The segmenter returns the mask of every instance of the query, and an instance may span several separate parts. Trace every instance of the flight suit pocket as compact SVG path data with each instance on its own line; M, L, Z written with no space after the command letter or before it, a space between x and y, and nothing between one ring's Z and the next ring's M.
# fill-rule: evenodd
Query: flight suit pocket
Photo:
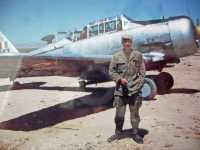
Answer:
M136 60L132 60L130 63L130 69L129 69L132 75L133 74L137 74L138 72L138 70L140 65L138 61Z
M127 71L128 67L126 63L119 63L115 64L117 65L117 72L119 73L123 73Z

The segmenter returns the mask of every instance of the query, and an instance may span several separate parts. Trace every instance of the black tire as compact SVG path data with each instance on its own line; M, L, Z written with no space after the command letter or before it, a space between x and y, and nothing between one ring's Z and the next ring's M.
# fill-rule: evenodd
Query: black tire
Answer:
M174 79L173 79L172 75L166 72L162 72L158 75L157 82L158 92L161 93L163 93L169 90L173 87L174 83Z
M157 87L154 81L155 80L153 80L149 78L145 78L144 80L144 84L141 90L142 92L142 96L144 99L145 100L153 100L154 98L157 94Z

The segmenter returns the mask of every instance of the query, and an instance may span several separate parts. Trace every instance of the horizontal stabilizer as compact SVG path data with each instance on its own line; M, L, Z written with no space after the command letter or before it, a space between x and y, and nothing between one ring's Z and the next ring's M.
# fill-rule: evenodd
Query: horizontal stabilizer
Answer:
M67 48L70 46L71 46L72 42L67 39L66 40L65 38L55 43L53 43L46 45L46 46L36 50L32 51L29 53L27 54L31 56L42 55L47 55L52 52L58 49Z

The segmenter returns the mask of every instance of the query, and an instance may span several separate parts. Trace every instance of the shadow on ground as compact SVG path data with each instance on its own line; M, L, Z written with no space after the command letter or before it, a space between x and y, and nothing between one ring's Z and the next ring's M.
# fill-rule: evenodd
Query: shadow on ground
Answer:
M109 88L103 87L88 87L84 89L79 87L71 87L53 86L42 86L47 83L45 82L30 82L32 83L28 83L20 84L19 83L12 85L6 85L0 86L0 91L16 90L31 89L46 90L50 90L67 91L81 91L90 92L94 92L98 90L105 90ZM168 91L158 91L158 93L159 95L175 93L186 94L192 94L200 92L200 90L198 89L180 88L173 88L175 89L171 89Z
M65 86L67 87L57 86L42 86L47 83L45 82L33 82L29 83L25 83L21 84L22 83L16 83L13 85L6 85L0 86L0 91L18 90L30 89L47 90L68 91L79 91L90 92L94 92L98 90L103 90L103 91L108 89L109 88L99 87L89 87L85 88L75 87L69 87Z
M79 98L73 99L64 103L59 104L43 109L23 115L19 117L9 120L2 122L0 122L0 129L22 131L29 131L43 128L54 125L61 122L81 117L106 110L112 108L112 105L114 88L102 88L97 87L95 88L87 88L83 91L92 92L90 95L84 96ZM21 85L17 87L12 87L11 90L30 89L53 90L68 91L79 91L84 90L77 87L57 87L40 86L45 84L45 82L36 82L32 83L28 83ZM178 93L193 94L199 92L200 92L200 90L194 89L177 88L161 94ZM1 86L0 91L8 89L9 88L5 86Z
M14 90L29 89L39 88L40 86L45 84L47 82L33 82L31 83L26 83L22 84L18 83L11 85L6 85L0 86L0 91L5 91Z
M112 97L114 89L112 88L103 89L97 90L90 95L84 96L79 98L73 99L64 103L59 104L37 111L29 113L13 119L6 121L0 123L0 129L10 130L21 131L29 131L43 128L54 125L61 122L81 117L83 117L90 114L96 113L112 108L112 105L113 97Z
M168 94L176 93L181 94L194 94L200 92L200 90L196 89L192 89L182 88L173 88L175 89L171 89L168 91L158 93L161 95Z
M125 129L127 130L123 130L123 132L118 135L119 136L113 135L107 139L108 142L112 142L116 140L121 140L126 138L130 138L134 140L132 132L132 129ZM142 138L145 138L143 137L149 133L148 130L140 128L139 131L138 135L139 134Z

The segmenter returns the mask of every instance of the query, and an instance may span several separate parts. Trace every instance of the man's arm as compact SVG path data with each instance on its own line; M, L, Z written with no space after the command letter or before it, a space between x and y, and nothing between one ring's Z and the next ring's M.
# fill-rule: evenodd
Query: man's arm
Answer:
M140 75L143 79L143 81L146 73L146 72L144 59L143 58L140 66L139 73Z
M110 63L109 70L109 74L112 79L113 80L117 83L120 82L121 77L119 73L117 71L117 58L114 56L113 55L111 62Z
M143 85L146 72L144 58L143 60L142 54L140 59L141 61L140 62L139 73L138 71L139 75L139 82L138 87L139 89L142 88Z

